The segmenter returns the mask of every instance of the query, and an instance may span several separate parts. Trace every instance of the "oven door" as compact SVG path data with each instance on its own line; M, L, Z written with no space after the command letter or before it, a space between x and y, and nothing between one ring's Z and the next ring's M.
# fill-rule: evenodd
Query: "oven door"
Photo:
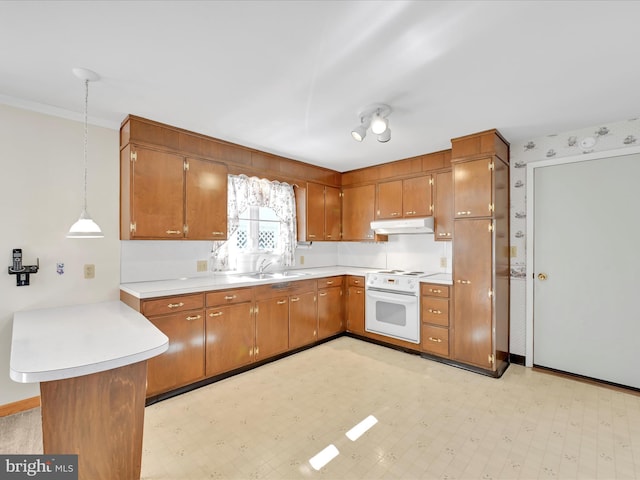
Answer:
M419 298L414 294L384 291L373 289L366 289L365 321L365 331L391 337L417 344L420 343Z

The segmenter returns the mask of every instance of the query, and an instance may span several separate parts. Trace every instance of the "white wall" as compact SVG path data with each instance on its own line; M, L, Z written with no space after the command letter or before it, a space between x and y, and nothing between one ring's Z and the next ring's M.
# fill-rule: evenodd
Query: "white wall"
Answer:
M88 205L90 213L104 231L105 239L65 239L69 226L78 219L82 206L83 176L83 123L0 105L0 166L2 174L0 189L0 217L2 228L0 239L0 361L0 405L39 395L38 384L17 384L9 378L10 350L13 312L24 310L118 299L119 294L120 243L119 238L119 131L89 125L89 144ZM7 273L14 248L22 248L25 264L35 264L37 256L40 260L40 271L31 277L31 286L17 287L15 276ZM96 279L86 280L82 277L84 263L95 263ZM63 262L65 274L56 273L56 262Z
M577 155L581 153L602 152L640 146L640 118L599 125L561 133L552 134L518 143L512 143L510 148L511 166L510 172L511 176L511 245L517 247L517 254L511 263L511 298L510 347L511 353L526 357L526 298L525 279L527 274L525 245L526 239L526 200L527 196L526 175L526 164L534 162ZM583 152L579 142L586 137L592 137L597 141L592 149Z

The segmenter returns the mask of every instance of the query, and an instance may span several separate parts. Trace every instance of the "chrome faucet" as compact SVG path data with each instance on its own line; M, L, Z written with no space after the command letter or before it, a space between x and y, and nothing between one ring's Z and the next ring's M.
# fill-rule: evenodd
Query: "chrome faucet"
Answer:
M263 274L265 269L270 265L273 263L263 258L259 263L258 268L258 272L259 274Z

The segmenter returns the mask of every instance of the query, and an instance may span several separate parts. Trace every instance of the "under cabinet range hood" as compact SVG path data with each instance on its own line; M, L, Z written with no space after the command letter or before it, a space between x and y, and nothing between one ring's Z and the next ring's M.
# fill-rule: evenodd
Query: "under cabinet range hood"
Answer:
M374 221L370 223L371 228L377 234L385 235L400 234L434 233L434 220L432 216L427 217L383 220Z

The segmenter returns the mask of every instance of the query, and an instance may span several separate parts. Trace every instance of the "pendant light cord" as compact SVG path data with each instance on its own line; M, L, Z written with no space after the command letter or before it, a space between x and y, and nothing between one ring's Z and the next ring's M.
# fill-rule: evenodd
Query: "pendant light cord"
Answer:
M89 80L85 78L85 97L84 120L84 150L83 154L84 158L84 207L83 211L86 212L87 210L87 178L88 166L87 157L88 135L88 90Z

